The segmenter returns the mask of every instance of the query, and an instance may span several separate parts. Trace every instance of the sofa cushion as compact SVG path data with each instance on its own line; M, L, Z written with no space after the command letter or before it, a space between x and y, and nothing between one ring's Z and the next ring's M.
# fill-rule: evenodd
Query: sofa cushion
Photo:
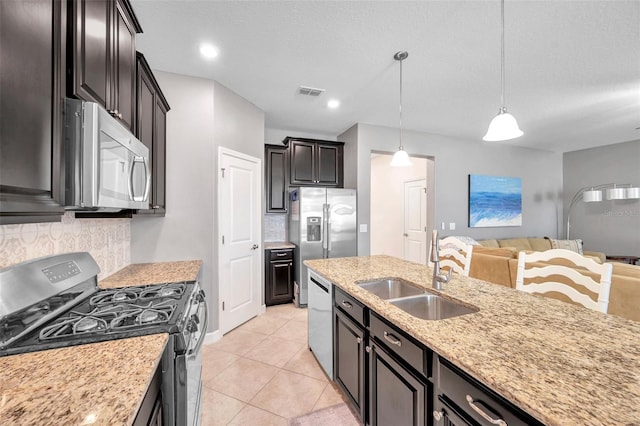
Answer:
M560 240L548 238L551 244L552 249L564 249L573 251L580 254L583 254L582 241L581 239L569 240Z
M477 242L481 243L479 244L485 247L491 247L498 248L500 247L497 240L495 239L487 239L485 240L480 240Z
M534 251L545 251L551 249L551 243L549 239L545 237L546 238L530 238L528 239L531 246Z
M495 248L491 247L477 246L473 248L472 257L472 263L473 261L473 256L479 253L510 258L516 258L518 254L518 250L513 247Z
M640 279L640 266L623 263L617 262L611 262L613 269L613 274L616 275L631 277L636 279ZM639 285L640 287L640 282Z
M528 238L519 238L515 239L502 239L498 240L499 247L515 247L518 251L529 250L533 250Z

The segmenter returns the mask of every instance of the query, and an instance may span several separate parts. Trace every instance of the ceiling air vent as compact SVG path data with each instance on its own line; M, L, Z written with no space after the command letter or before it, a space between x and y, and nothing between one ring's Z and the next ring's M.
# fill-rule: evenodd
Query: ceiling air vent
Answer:
M298 91L300 95L312 96L316 97L322 94L325 90L323 89L315 88L304 86L299 86Z

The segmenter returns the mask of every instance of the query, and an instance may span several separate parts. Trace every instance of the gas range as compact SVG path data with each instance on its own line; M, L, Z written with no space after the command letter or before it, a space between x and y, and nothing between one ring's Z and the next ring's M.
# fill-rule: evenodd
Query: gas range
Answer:
M98 266L88 253L72 253L36 259L0 270L0 356L24 353L159 333L169 333L169 338L162 362L163 417L166 425L197 425L201 387L200 372L201 368L200 349L204 339L207 321L206 297L197 280L109 289L99 289L97 285Z
M191 301L202 297L195 281L190 281L111 289L98 289L92 278L87 282L81 283L70 291L42 298L17 311L0 317L0 355L5 355L28 352L163 332L181 335L194 325L189 322L197 318L189 318ZM79 263L89 263L82 268L86 271L92 269L88 259L84 258L66 262L67 268L77 268ZM2 277L1 289L7 285L9 280ZM28 291L24 288L27 282L13 284ZM185 348L189 342L183 341L177 344ZM60 279L53 285L58 285L64 280ZM89 291L95 285L94 292ZM53 277L61 277L59 273Z

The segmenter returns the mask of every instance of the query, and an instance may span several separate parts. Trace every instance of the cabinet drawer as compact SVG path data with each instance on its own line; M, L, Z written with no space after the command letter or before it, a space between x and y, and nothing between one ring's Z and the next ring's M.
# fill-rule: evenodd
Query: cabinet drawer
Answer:
M463 377L463 372L455 370L439 361L439 382L438 398L449 405L454 404L454 408L458 407L465 417L469 417L481 425L506 424L510 426L519 425L540 425L538 421L501 398L485 387L472 382L470 378ZM500 419L505 423L499 423Z
M270 250L269 251L269 260L292 260L293 258L293 250L291 249L272 249Z
M417 371L429 377L429 373L426 368L427 363L425 362L426 354L426 350L421 347L410 339L406 334L395 327L390 325L371 311L370 320L370 335L386 346L390 350L395 353L404 360Z
M336 286L334 286L334 300L335 306L340 308L346 313L354 320L360 325L364 327L364 307L361 303L351 296Z

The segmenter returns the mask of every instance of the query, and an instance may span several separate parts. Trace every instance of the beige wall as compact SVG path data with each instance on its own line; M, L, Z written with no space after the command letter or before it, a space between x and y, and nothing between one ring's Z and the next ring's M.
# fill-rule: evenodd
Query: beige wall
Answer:
M96 261L100 268L99 280L109 276L130 263L130 219L75 219L73 212L66 212L62 218L61 222L0 225L0 268L43 256L73 252L89 252Z
M215 331L218 327L217 190L218 165L217 152L220 146L262 159L264 146L264 113L252 104L213 80L157 71L153 71L171 108L167 116L167 152L166 217L134 217L131 227L132 241L131 255L133 263L197 259L203 260L202 286L207 296L209 311L209 332Z
M427 179L427 160L423 158L411 157L412 166L408 167L391 167L389 164L393 155L379 154L372 154L371 163L371 209L370 226L371 254L385 254L401 258L404 258L404 184L408 181L420 179Z

